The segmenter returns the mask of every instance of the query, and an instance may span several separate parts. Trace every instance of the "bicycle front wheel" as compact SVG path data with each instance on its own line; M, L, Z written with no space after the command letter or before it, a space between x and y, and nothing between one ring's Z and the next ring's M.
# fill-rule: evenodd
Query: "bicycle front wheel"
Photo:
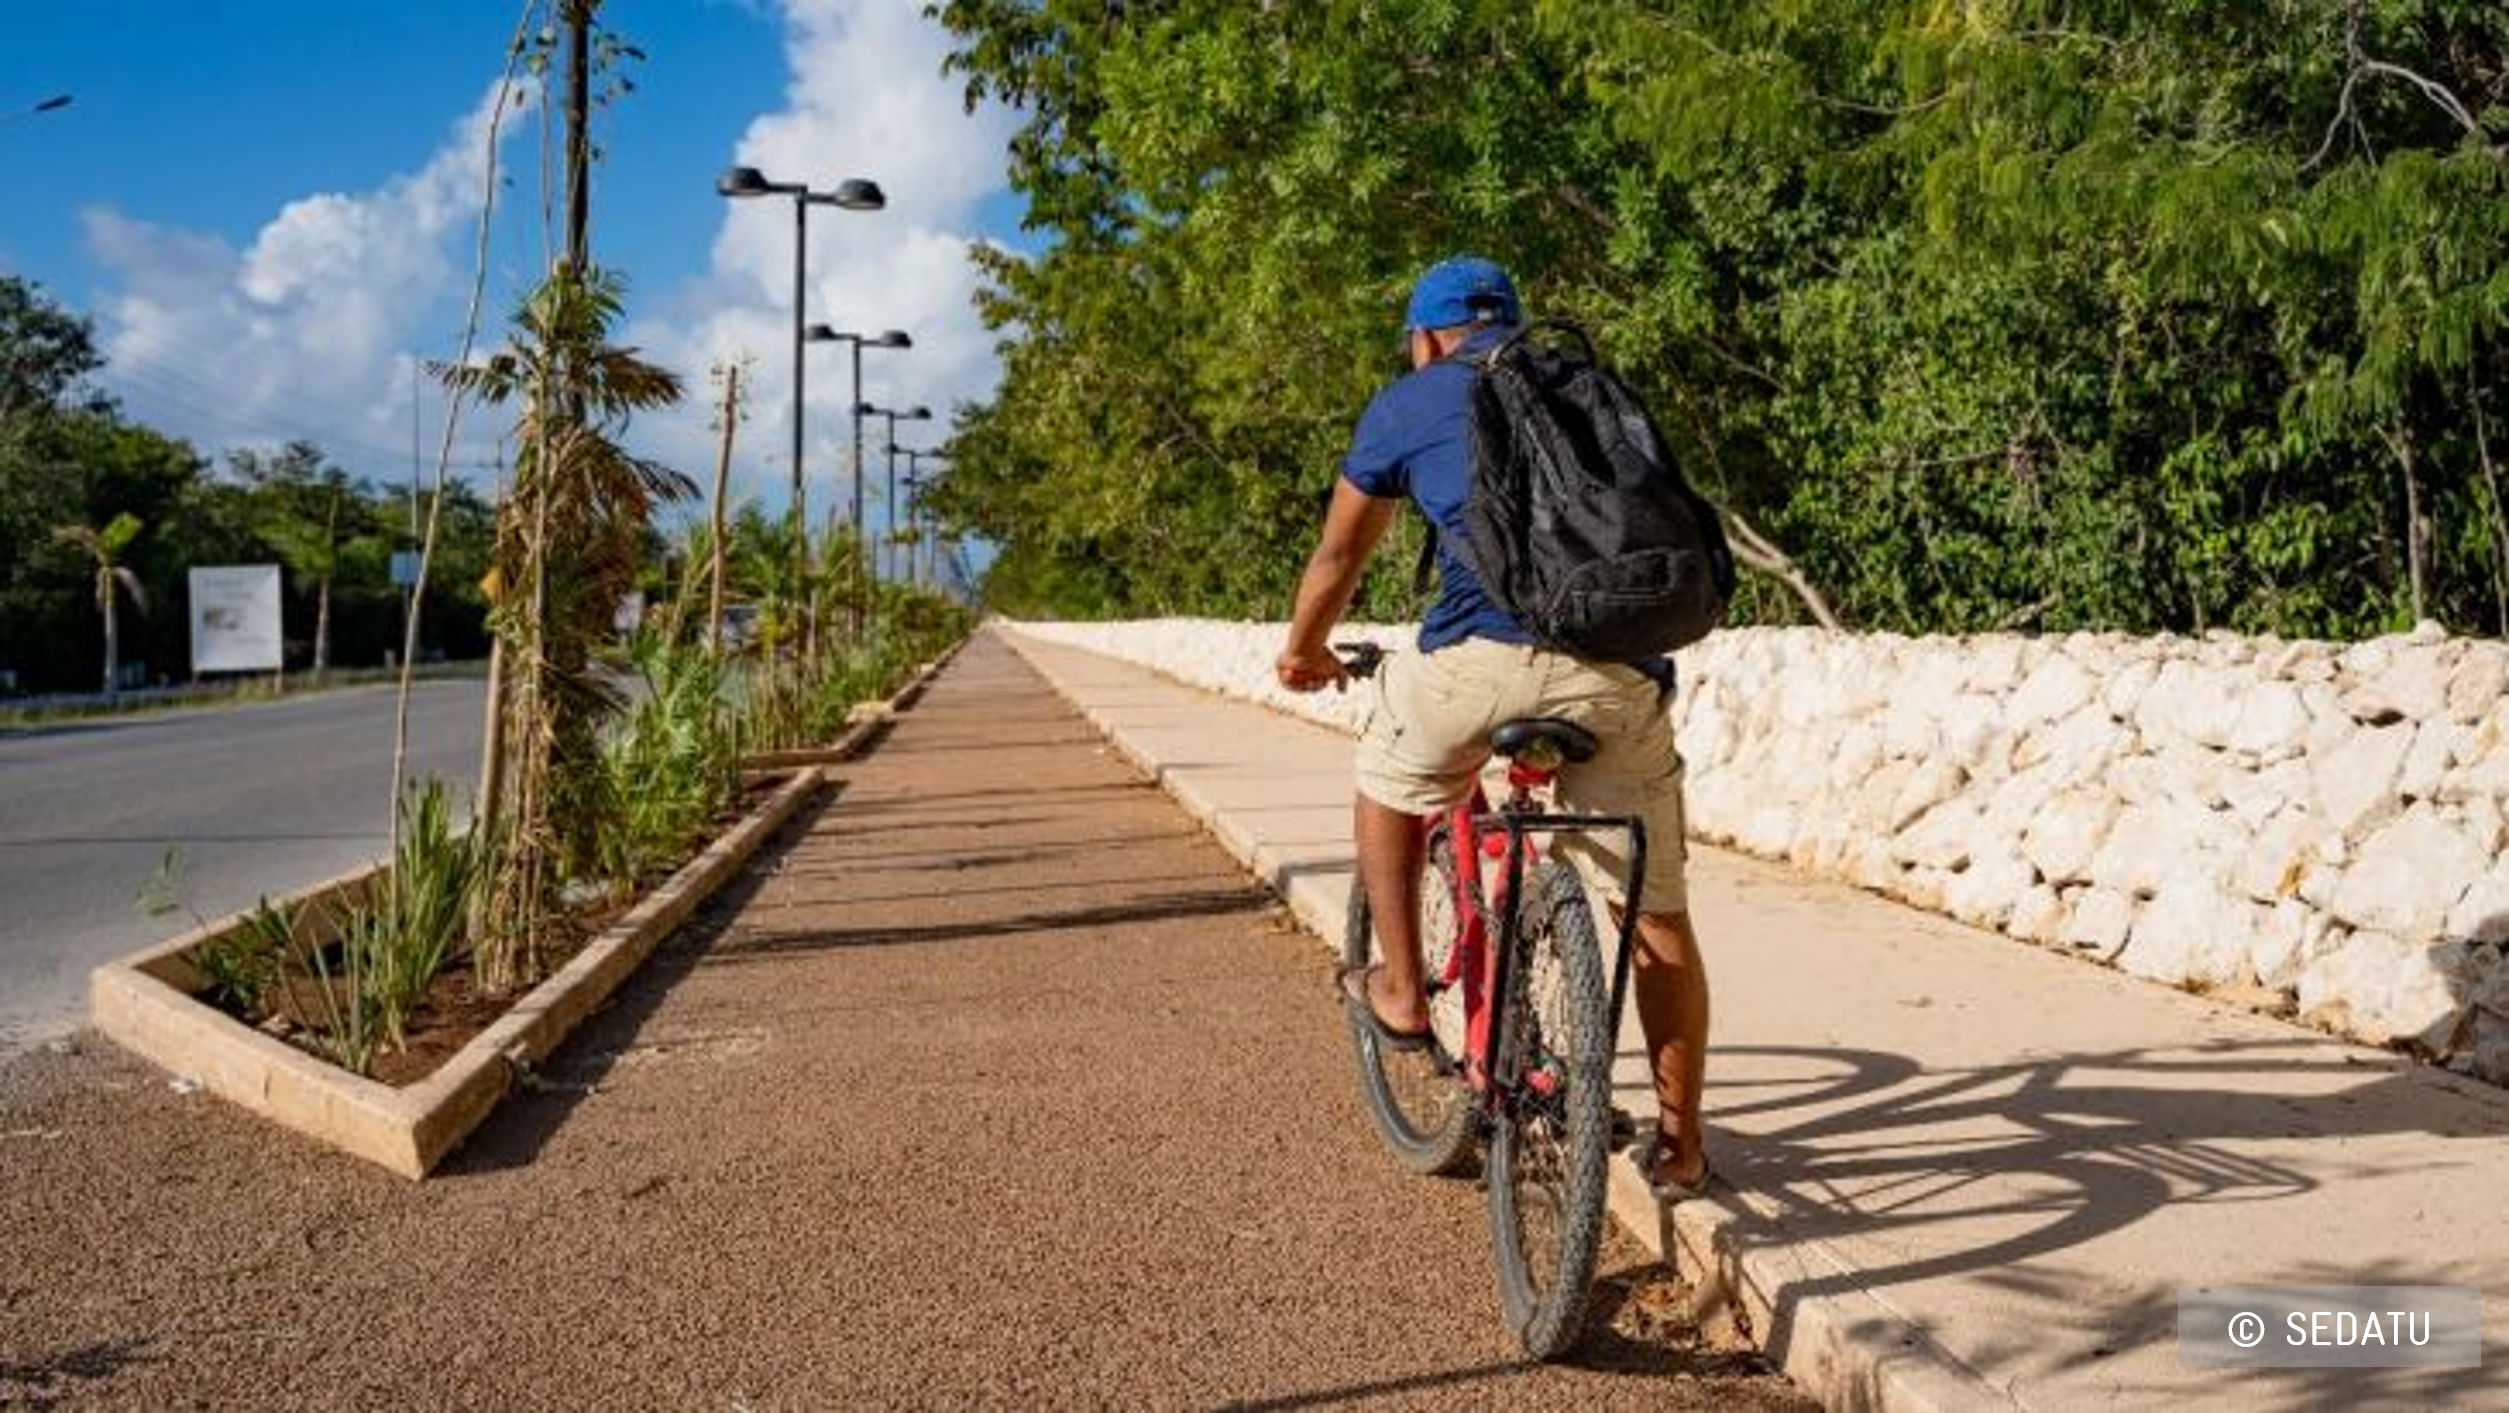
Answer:
M1556 859L1545 861L1524 880L1509 981L1500 1075L1516 1075L1513 1097L1497 1120L1489 1142L1489 1213L1504 1320L1533 1358L1549 1360L1567 1351L1579 1337L1605 1214L1611 1132L1611 1066L1616 1040L1594 915L1575 870Z
M1428 1175L1454 1175L1471 1167L1477 1134L1472 1095L1460 1078L1459 1058L1464 1052L1461 986L1434 989L1429 1002L1435 1043L1424 1051L1398 1051L1385 1046L1361 1016L1348 1017L1364 1105L1388 1148L1406 1168ZM1447 824L1441 822L1431 827L1417 883L1416 916L1429 979L1441 977L1460 935ZM1343 951L1345 966L1360 969L1382 959L1366 889L1354 877Z

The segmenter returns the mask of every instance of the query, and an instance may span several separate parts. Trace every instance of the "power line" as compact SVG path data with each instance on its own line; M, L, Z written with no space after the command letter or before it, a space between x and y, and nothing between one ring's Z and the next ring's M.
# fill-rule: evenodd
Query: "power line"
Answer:
M211 430L241 439L283 442L300 439L320 442L328 449L380 464L397 462L407 453L355 435L313 433L300 425L290 428L261 416L244 414L235 407L232 390L216 388L160 358L126 356L108 368L108 380L132 391L139 399L164 405L182 414L184 419L207 424ZM457 457L465 466L478 464L491 453L488 447L478 444L457 445Z
M202 404L168 388L134 380L125 384L139 412L157 414L142 417L143 422L161 420L183 426L199 439L239 444L281 444L303 440L320 446L332 459L354 462L379 476L388 474L382 467L397 463L404 452L383 450L373 444L331 435L303 425L283 427ZM485 467L486 450L473 448L455 462L466 469Z

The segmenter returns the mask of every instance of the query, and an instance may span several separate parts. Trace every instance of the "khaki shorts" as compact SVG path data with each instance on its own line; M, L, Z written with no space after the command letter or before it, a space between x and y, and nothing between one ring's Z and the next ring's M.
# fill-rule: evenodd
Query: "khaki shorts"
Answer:
M1430 652L1391 653L1368 686L1369 698L1357 756L1357 789L1381 805L1415 815L1435 814L1463 798L1491 758L1486 738L1498 723L1514 717L1547 716L1567 720L1595 734L1601 746L1593 760L1563 768L1554 787L1563 811L1640 816L1646 823L1648 860L1640 906L1649 914L1687 911L1682 763L1658 684L1632 667L1584 662L1552 651L1473 638ZM1556 852L1576 863L1590 887L1616 906L1625 900L1620 882L1627 869L1625 832L1556 835Z

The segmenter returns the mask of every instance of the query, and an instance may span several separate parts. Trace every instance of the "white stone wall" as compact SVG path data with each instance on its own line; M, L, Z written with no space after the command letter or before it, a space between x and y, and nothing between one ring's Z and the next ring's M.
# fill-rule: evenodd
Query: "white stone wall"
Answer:
M1697 837L1842 877L1912 904L2165 982L2239 994L2364 1041L2401 1043L2461 1070L2509 1083L2509 684L2509 647L2448 638L2430 629L2349 646L2259 639L2117 636L1915 638L1791 629L1729 629L1684 654L1673 715L1690 768L1689 815ZM1023 624L1019 630L1148 665L1189 683L1353 730L1357 696L1282 692L1270 676L1279 625L1157 619L1109 624ZM1409 627L1351 627L1337 635L1408 647Z

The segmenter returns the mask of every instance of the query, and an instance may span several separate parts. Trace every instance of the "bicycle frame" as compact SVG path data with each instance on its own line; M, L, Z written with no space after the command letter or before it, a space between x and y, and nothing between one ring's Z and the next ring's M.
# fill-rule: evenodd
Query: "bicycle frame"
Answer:
M1517 951L1517 898L1528 859L1539 860L1539 848L1530 835L1625 830L1631 842L1607 1014L1617 1026L1625 1003L1642 897L1647 845L1643 818L1542 812L1534 808L1533 791L1549 786L1556 772L1511 761L1508 770L1511 795L1493 812L1479 784L1445 814L1452 851L1458 937L1437 984L1462 986L1466 1025L1464 1079L1483 1098L1493 1118L1512 1111L1526 1085L1517 1060L1508 1058L1507 1008L1490 1002L1506 996ZM1488 916L1479 901L1484 856L1502 859L1501 877L1492 901L1499 922L1493 947Z

